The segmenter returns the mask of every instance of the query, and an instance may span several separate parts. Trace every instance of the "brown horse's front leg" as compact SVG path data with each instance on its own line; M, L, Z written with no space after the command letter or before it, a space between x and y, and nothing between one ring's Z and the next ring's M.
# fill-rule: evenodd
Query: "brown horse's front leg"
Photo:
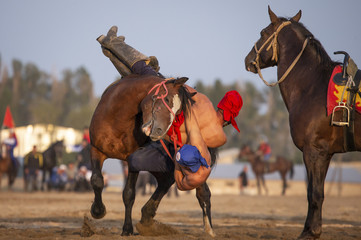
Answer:
M104 187L104 180L101 171L103 163L105 157L101 154L94 148L92 148L91 151L91 158L92 170L91 183L94 193L95 196L94 201L91 207L91 214L93 218L98 219L102 218L106 215L106 210L105 206L102 201L102 191Z
M303 156L307 171L308 183L307 191L308 205L308 211L307 216L302 234L299 237L299 239L316 239L320 237L322 230L322 208L324 197L324 183L330 161L332 156L324 152L318 151L314 149L304 149Z
M264 175L262 175L264 174L260 175L262 185L265 191L266 195L268 195L268 189L265 182Z
M204 229L206 233L215 238L215 234L212 227L211 210L211 203L210 199L211 197L211 193L209 188L206 182L205 183L196 189L196 196L198 200L201 207L203 213L203 217Z

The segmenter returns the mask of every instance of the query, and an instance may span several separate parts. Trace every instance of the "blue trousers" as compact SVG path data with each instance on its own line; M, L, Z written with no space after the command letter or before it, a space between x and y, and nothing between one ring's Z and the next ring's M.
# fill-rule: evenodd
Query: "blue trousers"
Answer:
M160 141L154 142L152 141L141 147L128 157L128 161L129 171L138 171L161 172L174 172L174 164L172 160L167 154L162 145ZM169 151L172 157L175 152L173 144L163 140Z

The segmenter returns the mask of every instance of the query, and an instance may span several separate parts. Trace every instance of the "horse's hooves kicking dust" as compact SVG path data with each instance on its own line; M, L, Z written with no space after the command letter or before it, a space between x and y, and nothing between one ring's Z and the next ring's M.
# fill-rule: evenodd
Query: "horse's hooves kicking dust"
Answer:
M140 222L139 221L136 225L136 228L141 236L152 236L171 235L177 234L179 233L178 230L175 229L167 225L154 220L149 224L143 224Z
M94 222L86 216L84 216L84 219L83 224L81 230L81 234L80 232L81 237L89 237L95 234L96 230L95 225L94 227Z

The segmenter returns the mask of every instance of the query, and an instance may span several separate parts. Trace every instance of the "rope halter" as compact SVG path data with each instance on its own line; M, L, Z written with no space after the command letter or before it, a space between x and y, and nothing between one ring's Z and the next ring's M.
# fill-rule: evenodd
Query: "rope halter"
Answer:
M256 54L256 59L252 63L257 69L257 71L260 77L267 86L271 86L272 87L283 82L295 65L298 61L305 49L310 38L306 38L303 44L302 50L301 51L283 75L278 81L273 83L269 83L263 78L259 64L260 55L262 51L263 51L265 47L268 52L272 46L273 49L272 58L271 60L274 60L277 64L278 60L278 43L277 39L280 31L286 26L291 24L291 21L286 21L279 25L279 26L273 34L269 36L269 37L262 45L258 50L257 47L257 41L254 46L254 47Z
M153 86L153 88L147 93L150 94L154 89L155 91L155 92L152 98L153 100L153 107L157 99L161 99L164 104L174 117L175 119L175 114L165 101L164 99L168 94L168 90L165 84L166 84L167 81L172 80L175 78L169 78ZM165 89L165 93L163 95L159 95L159 92L161 87L163 87Z
M165 98L168 94L168 90L166 86L167 81L175 79L173 78L168 78L161 82L153 86L153 88L147 93L150 94L154 89L155 91L155 92L152 98L153 100L153 108L155 103L155 102L157 99L161 99L164 104L171 113L173 116L175 120L176 118L176 116L174 112L173 111L164 100ZM177 144L180 145L181 146L181 141L180 144L179 144L178 140L177 135L173 129L172 137L171 135L171 140L173 140L174 147L175 151L177 148ZM161 139L160 141L162 145L168 156L172 159L173 159L163 140ZM162 86L165 90L165 92L163 95L159 95L159 92L161 88Z

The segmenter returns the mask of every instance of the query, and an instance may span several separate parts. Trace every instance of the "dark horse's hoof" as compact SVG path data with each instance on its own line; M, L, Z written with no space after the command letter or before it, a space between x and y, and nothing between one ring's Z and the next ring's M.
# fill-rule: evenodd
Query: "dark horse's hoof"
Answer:
M99 219L103 218L106 214L106 208L104 204L102 202L100 207L98 206L93 202L92 206L91 207L91 211L90 211L93 218L98 219Z
M132 236L133 234L133 232L131 232L123 231L121 234L121 236Z
M316 236L307 232L303 232L297 239L298 240L313 240L318 239L320 238L320 234Z
M123 226L123 230L121 234L121 236L129 236L133 235L133 226L131 225L129 226Z

